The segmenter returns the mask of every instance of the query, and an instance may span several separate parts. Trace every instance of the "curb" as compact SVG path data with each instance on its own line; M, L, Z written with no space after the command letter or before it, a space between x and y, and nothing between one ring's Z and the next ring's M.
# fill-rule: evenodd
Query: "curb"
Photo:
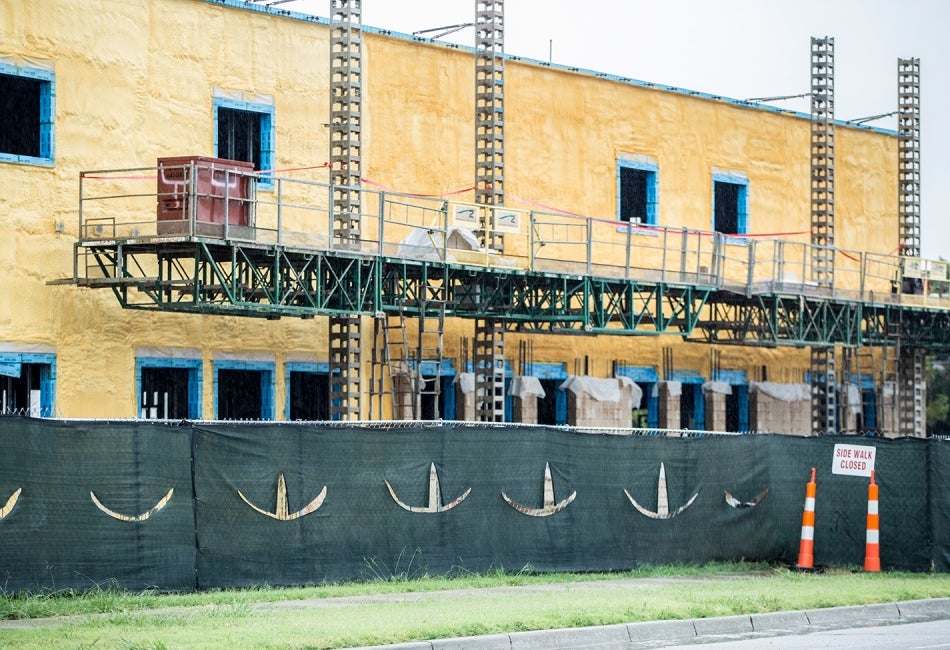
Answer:
M950 598L933 599L855 606L790 611L716 618L661 621L497 634L353 648L349 650L565 650L581 648L595 648L599 650L626 650L655 647L706 637L736 637L746 635L760 637L871 625L894 624L950 619Z

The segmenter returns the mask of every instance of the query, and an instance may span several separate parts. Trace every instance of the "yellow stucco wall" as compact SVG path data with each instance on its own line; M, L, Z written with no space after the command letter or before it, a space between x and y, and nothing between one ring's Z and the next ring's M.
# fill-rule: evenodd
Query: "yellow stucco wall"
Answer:
M57 354L56 415L64 417L131 417L135 415L135 357L138 349L198 350L204 361L203 416L213 416L212 359L224 355L274 359L277 418L283 418L285 360L327 360L327 319L278 321L123 311L109 292L45 284L72 275L72 246L77 236L78 182L80 170L149 167L161 156L214 155L213 98L216 91L271 99L275 108L277 168L319 166L328 159L328 28L322 25L196 0L10 0L0 5L0 56L47 61L56 72L55 167L1 163L0 269L7 288L0 293L0 346L47 346ZM739 171L748 177L750 234L809 231L809 120L520 62L505 64L506 190L513 206L524 200L612 221L617 213L617 157L648 156L659 166L659 225L710 230L712 177L715 170ZM472 53L367 32L364 36L364 176L399 191L438 195L474 185L474 63ZM840 248L891 252L897 244L896 137L875 132L837 127L836 228ZM590 373L606 377L612 361L639 366L660 366L662 346L675 346L675 365L708 374L711 349L672 338L533 336L534 362L565 362L572 373L576 359L591 358ZM809 363L804 351L722 349L721 367L749 371L766 364L773 380L798 380ZM458 359L461 337L472 337L472 321L450 322L445 338L445 356ZM522 334L508 337L508 356L514 362ZM314 169L308 177L325 182L326 169Z

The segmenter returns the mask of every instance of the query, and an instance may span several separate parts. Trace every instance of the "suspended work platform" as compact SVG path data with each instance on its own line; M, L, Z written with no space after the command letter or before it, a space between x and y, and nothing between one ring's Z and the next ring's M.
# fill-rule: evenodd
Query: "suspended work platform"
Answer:
M933 349L950 349L950 293L946 263L834 248L816 256L814 243L651 226L362 189L359 238L333 231L332 184L282 177L265 178L272 190L258 191L259 175L239 169L218 169L214 185L201 188L200 168L183 163L178 186L155 184L168 167L83 172L80 179L79 234L75 249L73 277L58 282L111 290L124 308L267 318L396 314L419 317L434 295L444 302L445 317L498 320L509 330L622 335L673 335L709 343L767 346L858 346L886 344L896 328L906 344ZM834 259L834 284L828 287L807 282L814 259ZM503 250L481 247L473 233L484 226L503 235Z

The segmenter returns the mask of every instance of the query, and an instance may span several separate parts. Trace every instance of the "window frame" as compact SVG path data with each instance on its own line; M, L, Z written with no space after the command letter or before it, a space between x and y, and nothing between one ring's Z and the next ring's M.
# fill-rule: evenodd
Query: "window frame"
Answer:
M646 221L639 223L634 223L635 226L657 226L659 221L659 181L658 166L655 161L645 156L629 157L620 155L616 162L616 207L617 221L626 226L631 224L630 219L625 219L622 213L623 193L622 174L624 169L629 169L647 173L646 194Z
M56 369L56 355L52 353L26 353L8 351L0 353L0 364L6 364L22 366L24 364L47 366L47 370L41 371L40 384L40 417L51 418L55 417Z
M219 420L219 370L240 370L261 372L261 408L260 419L266 421L275 420L275 394L276 390L275 379L276 363L269 361L219 360L213 360L213 416L215 420Z
M197 420L202 418L202 411L203 364L202 359L153 357L144 356L136 358L135 374L136 390L136 404L135 419L141 419L142 406L142 368L165 368L184 369L188 370L188 419Z
M0 152L0 162L5 162L50 167L55 166L55 101L56 93L54 72L38 68L14 65L0 62L0 74L10 76L27 78L35 80L41 83L40 92L40 115L39 156L32 156L16 154L7 152Z
M213 128L214 148L215 156L220 158L219 149L219 112L221 108L256 114L260 120L260 171L257 189L272 190L274 185L273 179L275 140L275 107L271 104L243 101L214 96L213 101L213 113L214 121Z
M291 422L291 374L295 372L321 375L325 375L329 381L330 371L329 362L301 362L289 361L285 362L284 383L284 390L285 394L284 405L284 419Z
M712 173L711 188L711 230L726 237L732 237L740 239L749 234L749 183L748 176L741 172L728 172L718 171ZM737 204L736 233L726 233L716 229L716 183L724 183L738 186Z
M524 367L523 375L537 377L539 381L544 380L558 382L554 392L555 408L555 426L568 425L568 403L566 391L559 388L560 383L569 378L565 363L527 362ZM508 397L509 391L505 392Z

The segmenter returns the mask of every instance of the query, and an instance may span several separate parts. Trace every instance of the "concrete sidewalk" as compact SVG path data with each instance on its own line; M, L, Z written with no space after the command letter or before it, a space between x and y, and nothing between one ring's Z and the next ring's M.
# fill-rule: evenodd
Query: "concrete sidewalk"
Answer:
M901 602L701 619L658 621L593 627L496 634L483 636L435 640L356 648L349 650L571 650L575 649L628 650L687 644L807 633L826 630L950 619L950 598Z

